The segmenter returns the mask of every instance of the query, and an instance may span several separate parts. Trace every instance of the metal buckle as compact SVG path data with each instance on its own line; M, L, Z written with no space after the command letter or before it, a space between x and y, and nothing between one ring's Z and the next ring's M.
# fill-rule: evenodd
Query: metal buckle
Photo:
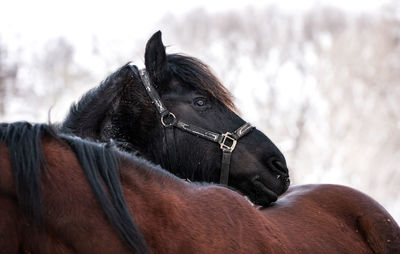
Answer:
M228 132L224 133L226 134L222 134L223 138L222 142L220 144L220 148L225 151L230 152L232 152L235 148L237 141L235 138L231 137L232 133ZM224 143L228 141L228 144L226 143ZM230 141L231 143L230 145L229 143Z
M167 112L169 113L162 116L161 117L161 122L164 127L169 127L173 126L176 122L176 116L171 112ZM163 120L168 118L172 118L172 120L168 120L167 122L164 121L166 120Z

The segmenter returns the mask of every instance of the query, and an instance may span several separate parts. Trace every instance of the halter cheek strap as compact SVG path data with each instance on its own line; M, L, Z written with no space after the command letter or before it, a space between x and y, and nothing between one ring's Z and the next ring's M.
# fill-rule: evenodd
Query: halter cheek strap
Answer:
M177 119L175 115L166 108L152 84L148 72L143 68L140 72L142 82L152 102L156 108L160 116L161 124L165 127L167 144L171 146L172 154L176 152L174 133L174 127L202 138L218 143L223 153L222 158L220 178L220 183L223 184L228 185L231 157L232 153L236 146L238 139L249 133L254 127L249 123L245 123L232 133L228 132L221 134L210 131L197 126L186 123ZM177 165L172 162L172 158L167 147L165 147L166 151L169 155L170 165Z

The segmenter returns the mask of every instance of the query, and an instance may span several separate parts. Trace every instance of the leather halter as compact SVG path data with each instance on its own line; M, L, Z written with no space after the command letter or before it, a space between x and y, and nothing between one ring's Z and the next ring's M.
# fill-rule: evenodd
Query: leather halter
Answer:
M228 132L221 134L210 131L197 126L186 123L177 119L175 115L167 109L161 100L158 93L152 84L148 72L143 68L140 72L140 76L143 84L152 102L160 115L161 124L166 128L166 140L170 139L174 140L173 127L177 128L202 138L218 143L223 153L220 176L220 183L223 184L228 185L231 156L236 146L238 139L249 133L254 127L249 123L245 123L232 133ZM173 150L175 150L175 142L170 142ZM130 65L131 69L136 73L132 66Z

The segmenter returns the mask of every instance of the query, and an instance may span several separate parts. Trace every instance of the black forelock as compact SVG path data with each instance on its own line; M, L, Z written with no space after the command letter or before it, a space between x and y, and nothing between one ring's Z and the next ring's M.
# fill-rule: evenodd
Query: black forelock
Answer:
M180 54L168 54L167 58L169 70L174 77L187 84L188 84L196 89L200 89L205 91L232 110L236 110L233 101L231 93L227 90L219 80L212 72L209 67L198 59L193 57L187 56Z

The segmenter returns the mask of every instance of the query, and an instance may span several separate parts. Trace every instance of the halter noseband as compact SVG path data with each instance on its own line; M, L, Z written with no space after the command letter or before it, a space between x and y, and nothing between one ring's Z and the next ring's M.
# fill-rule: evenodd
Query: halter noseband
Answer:
M177 120L176 116L166 108L161 100L159 95L151 83L151 81L148 72L143 68L140 72L140 76L143 84L152 102L160 115L161 124L166 128L166 138L175 140L172 131L174 127L211 141L218 143L223 153L220 177L220 183L226 185L228 184L231 156L231 155L236 146L238 139L247 134L254 128L250 123L245 123L232 133L228 132L221 134L210 131L197 126L193 125ZM129 66L133 69L132 65ZM136 73L138 72L131 69Z

